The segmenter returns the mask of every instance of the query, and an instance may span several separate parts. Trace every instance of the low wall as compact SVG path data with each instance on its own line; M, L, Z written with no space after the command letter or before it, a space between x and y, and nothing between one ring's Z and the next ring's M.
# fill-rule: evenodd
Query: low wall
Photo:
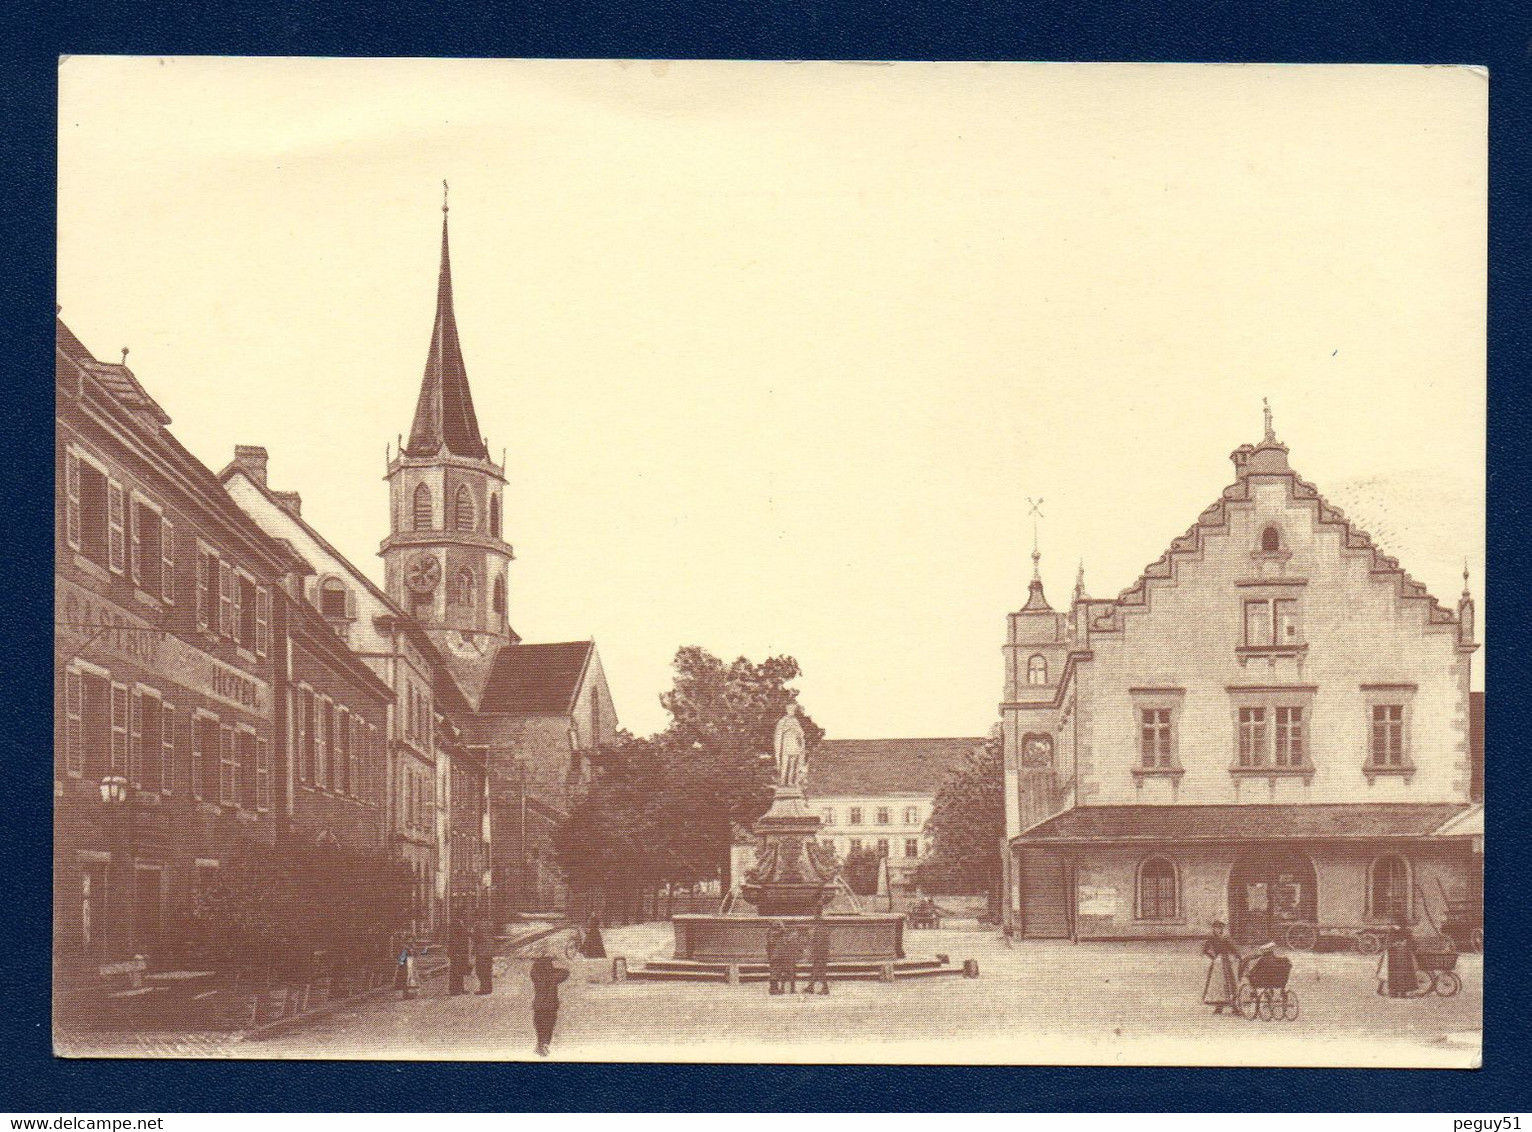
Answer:
M830 961L872 961L904 958L903 941L904 916L896 914L865 914L861 915L828 915L820 919L809 917L785 917L678 915L671 919L676 941L675 958L727 962L765 962L767 936L772 924L778 921L789 928L803 928L813 932L821 923L830 930Z

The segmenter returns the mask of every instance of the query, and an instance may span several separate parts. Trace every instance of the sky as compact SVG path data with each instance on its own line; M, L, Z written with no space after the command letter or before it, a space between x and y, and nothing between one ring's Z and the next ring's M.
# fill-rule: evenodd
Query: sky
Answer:
M998 716L1005 614L1026 600L1036 498L1043 581L1056 608L1066 604L1080 561L1093 597L1125 589L1233 478L1228 452L1260 437L1265 396L1294 466L1450 606L1467 567L1483 610L1487 80L1478 69L1392 67L76 58L61 62L58 297L64 319L99 358L127 360L191 451L217 471L240 443L268 447L272 487L301 492L305 518L380 581L386 446L409 428L434 316L442 179L449 180L456 317L482 431L506 460L511 622L526 641L596 639L622 724L641 735L658 730L676 648L799 659L801 701L832 738L985 734Z

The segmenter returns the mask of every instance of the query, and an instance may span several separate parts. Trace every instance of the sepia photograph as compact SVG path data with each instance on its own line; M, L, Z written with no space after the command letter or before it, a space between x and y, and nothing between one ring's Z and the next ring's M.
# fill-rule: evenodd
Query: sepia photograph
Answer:
M1487 167L1489 74L1469 66L261 58L77 56L59 60L55 468L52 1047L58 1057L583 1062L1478 1068L1483 1058Z

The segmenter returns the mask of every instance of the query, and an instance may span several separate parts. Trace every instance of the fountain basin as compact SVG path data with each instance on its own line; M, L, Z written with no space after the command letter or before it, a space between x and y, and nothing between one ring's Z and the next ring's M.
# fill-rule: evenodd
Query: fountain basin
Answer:
M731 963L765 962L767 935L772 923L779 921L788 928L806 927L811 931L820 923L827 927L830 934L830 961L888 961L906 958L903 948L904 915L895 913L829 914L818 920L812 916L784 916L679 914L672 917L676 958Z

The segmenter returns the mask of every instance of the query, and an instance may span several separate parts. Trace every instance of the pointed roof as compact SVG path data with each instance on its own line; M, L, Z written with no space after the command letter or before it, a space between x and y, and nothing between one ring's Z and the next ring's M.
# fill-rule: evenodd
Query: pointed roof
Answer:
M411 432L403 453L415 457L435 456L443 447L454 456L487 459L487 450L479 428L460 347L453 306L448 230L447 207L444 199L442 237L436 312L429 352Z
M479 700L479 712L519 715L564 715L572 711L594 650L593 641L576 641L505 646L498 651Z
M1023 612L1051 612L1052 608L1049 604L1045 596L1039 569L1040 557L1040 552L1035 546L1032 555L1034 566L1033 576L1029 584L1029 595L1027 601L1023 607Z

